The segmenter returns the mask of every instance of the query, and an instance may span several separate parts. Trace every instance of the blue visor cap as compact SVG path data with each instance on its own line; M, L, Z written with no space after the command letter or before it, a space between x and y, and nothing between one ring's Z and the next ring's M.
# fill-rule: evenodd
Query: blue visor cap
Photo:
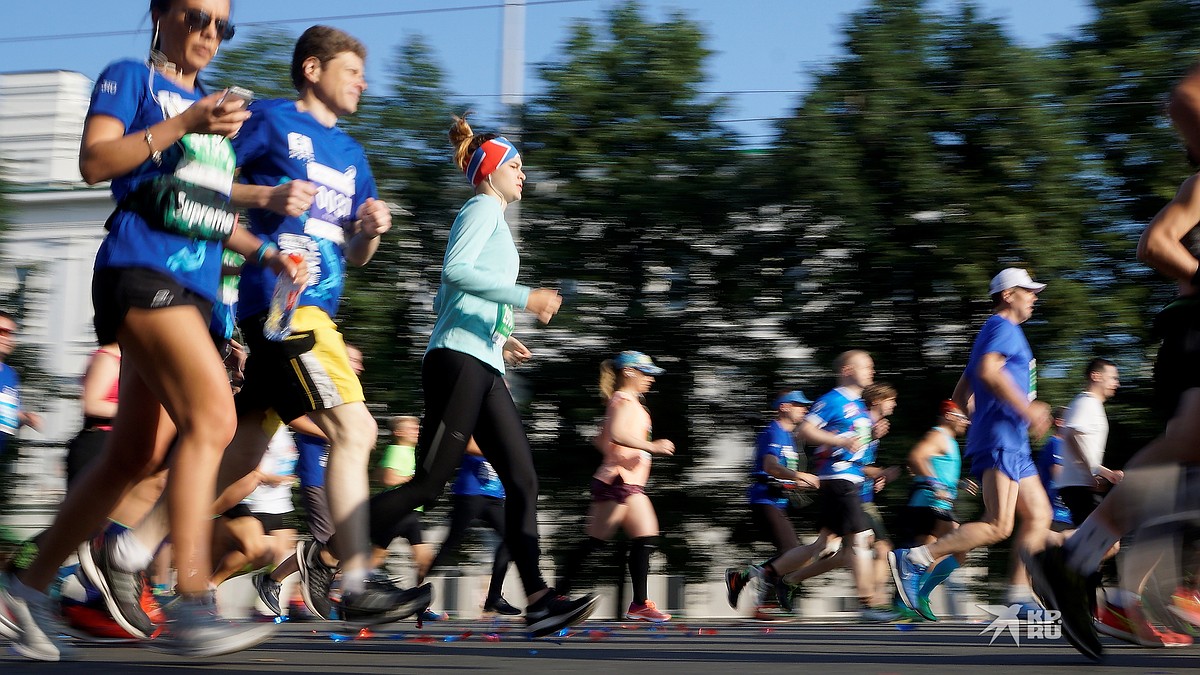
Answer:
M801 390L793 390L778 397L775 401L774 408L777 409L784 404L790 404L811 405L812 401L805 396Z
M616 369L633 368L649 375L657 376L666 371L655 365L650 357L643 353L635 351L625 351L617 355L613 362Z

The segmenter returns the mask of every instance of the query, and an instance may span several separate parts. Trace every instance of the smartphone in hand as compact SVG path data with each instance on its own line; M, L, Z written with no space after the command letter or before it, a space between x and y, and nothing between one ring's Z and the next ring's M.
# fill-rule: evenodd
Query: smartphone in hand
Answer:
M247 107L254 97L253 92L247 89L235 86L227 89L225 93L217 103L217 107L220 107L228 101L242 101L241 108Z

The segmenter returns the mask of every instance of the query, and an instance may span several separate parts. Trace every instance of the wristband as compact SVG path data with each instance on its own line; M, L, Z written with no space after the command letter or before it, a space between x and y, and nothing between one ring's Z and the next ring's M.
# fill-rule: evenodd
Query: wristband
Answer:
M257 266L262 266L265 256L271 251L278 251L278 246L271 241L267 240L262 243L255 253L255 261Z
M153 144L153 136L149 128L147 128L144 133L144 138L150 152L149 159L157 166L162 166L162 151L156 150Z

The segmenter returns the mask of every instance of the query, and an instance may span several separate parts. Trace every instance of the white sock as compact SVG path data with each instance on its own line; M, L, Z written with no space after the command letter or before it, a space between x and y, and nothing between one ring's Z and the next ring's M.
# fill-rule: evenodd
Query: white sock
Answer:
M343 569L341 586L343 594L361 592L365 587L365 582L367 575L367 570L355 570Z
M1067 558L1067 564L1076 571L1084 575L1089 575L1097 571L1104 556L1119 539L1119 535L1111 530L1107 525L1100 523L1098 519L1088 518L1064 544L1064 548Z
M115 568L126 573L134 573L142 571L148 568L153 559L153 553L144 546L134 535L133 530L128 530L118 535L113 539L110 560Z
M914 563L923 567L928 567L933 564L933 559L928 551L928 547L923 545L909 550L908 555L909 560Z

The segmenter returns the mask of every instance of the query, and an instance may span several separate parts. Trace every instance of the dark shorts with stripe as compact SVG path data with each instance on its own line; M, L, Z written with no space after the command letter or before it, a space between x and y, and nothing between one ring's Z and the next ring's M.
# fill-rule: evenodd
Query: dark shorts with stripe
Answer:
M269 340L263 336L265 313L250 317L239 324L250 352L245 367L245 384L234 398L238 413L274 409L283 422L287 423L310 412L329 409L345 404L364 401L362 386L351 367L345 343L335 324L322 309L306 306L297 309L292 322L292 334L280 342Z

